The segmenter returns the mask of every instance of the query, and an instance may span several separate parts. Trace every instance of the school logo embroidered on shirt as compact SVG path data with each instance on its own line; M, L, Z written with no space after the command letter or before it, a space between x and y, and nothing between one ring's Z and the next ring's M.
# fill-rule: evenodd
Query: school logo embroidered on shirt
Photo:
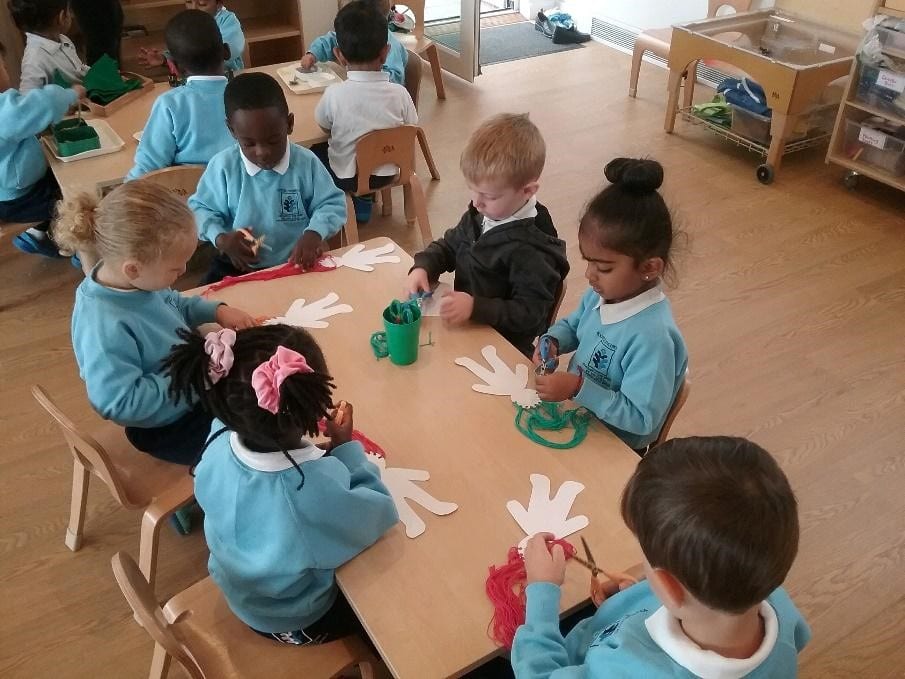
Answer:
M595 634L589 646L592 648L601 644L607 637L611 636L617 632L623 622L635 616L647 614L649 609L643 608L638 611L628 614L619 620L609 625Z
M611 381L608 374L613 354L615 353L616 346L609 342L603 337L599 335L599 340L587 362L584 373L584 377L605 388L611 389Z
M279 221L294 221L302 218L301 194L300 190L296 189L279 189L280 210Z

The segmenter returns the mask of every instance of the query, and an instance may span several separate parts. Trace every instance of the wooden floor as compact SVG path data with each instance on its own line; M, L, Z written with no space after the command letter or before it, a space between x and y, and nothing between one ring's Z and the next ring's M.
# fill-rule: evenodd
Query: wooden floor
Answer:
M901 677L905 663L905 300L905 196L866 181L853 193L841 187L839 169L825 167L820 151L789 158L776 184L765 188L754 179L755 157L679 124L675 136L663 134L665 71L644 64L639 99L626 98L629 57L593 43L584 49L490 67L473 87L448 79L448 101L438 103L427 80L422 91L422 115L443 179L427 188L434 234L454 224L468 202L457 161L466 136L485 116L502 111L528 111L545 134L549 151L540 195L568 244L573 271L564 311L573 308L584 287L575 226L583 205L602 181L602 166L614 156L650 155L666 165L665 193L689 239L678 256L679 285L670 295L690 352L693 393L675 428L674 434L737 434L751 437L779 457L799 496L802 522L801 550L787 585L814 630L814 639L801 658L803 677ZM69 317L78 276L68 263L18 255L6 233L0 239L0 358L2 391L0 461L0 677L143 677L149 666L152 644L133 620L112 578L108 559L119 548L137 554L139 516L119 510L99 483L91 489L84 549L74 555L63 546L72 468L60 435L39 412L27 391L39 381L71 412L83 419L90 414L70 349ZM205 575L205 549L200 531L184 539L164 529L159 572L159 594L168 596ZM385 231L411 250L419 243L402 222L399 196L394 220L363 229L362 239Z

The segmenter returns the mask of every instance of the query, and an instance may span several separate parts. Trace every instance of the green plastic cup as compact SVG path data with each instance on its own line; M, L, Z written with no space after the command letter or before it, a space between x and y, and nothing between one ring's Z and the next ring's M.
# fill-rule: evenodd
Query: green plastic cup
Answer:
M418 309L413 309L414 321L407 323L399 323L393 322L389 307L383 312L383 317L388 354L392 363L401 366L410 365L417 360L420 336L421 314Z

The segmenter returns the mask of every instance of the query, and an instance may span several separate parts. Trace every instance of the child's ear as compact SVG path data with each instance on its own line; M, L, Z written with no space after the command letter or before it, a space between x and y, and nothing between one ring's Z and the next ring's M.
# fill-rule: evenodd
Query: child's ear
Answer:
M663 259L659 257L653 257L647 259L642 262L639 271L646 280L654 280L660 277L663 273L665 269L665 264Z
M648 576L651 586L655 593L669 609L674 610L681 608L686 602L686 590L676 578L669 572L661 568L653 568L649 571Z
M231 50L228 44L223 43L222 48L223 46L223 61L227 61L232 58Z
M539 189L539 181L535 180L525 185L522 190L524 196L526 200L529 199L537 193Z
M292 134L294 127L294 113L289 113L287 117L287 132L290 136Z
M348 68L348 62L339 48L334 46L333 51L334 56L339 64L345 68Z

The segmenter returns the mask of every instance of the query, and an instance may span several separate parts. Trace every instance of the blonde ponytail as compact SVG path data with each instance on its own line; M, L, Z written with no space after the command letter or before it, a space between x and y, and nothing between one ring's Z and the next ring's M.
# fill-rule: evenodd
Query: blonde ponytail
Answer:
M53 237L56 243L62 248L74 251L94 250L95 240L96 219L98 204L97 197L87 193L81 193L73 197L62 200L58 203L56 221L53 232Z

